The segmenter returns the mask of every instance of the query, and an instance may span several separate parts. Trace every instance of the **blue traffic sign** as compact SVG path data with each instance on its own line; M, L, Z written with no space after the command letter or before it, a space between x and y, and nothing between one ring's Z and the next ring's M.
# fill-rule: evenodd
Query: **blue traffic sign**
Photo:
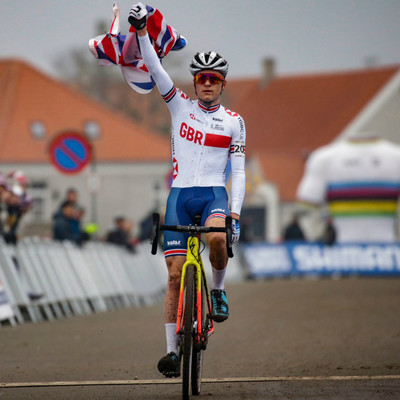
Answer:
M75 132L63 132L54 138L50 144L50 160L55 167L62 172L68 174L76 174L80 172L90 163L92 155L92 150L90 142L82 134Z

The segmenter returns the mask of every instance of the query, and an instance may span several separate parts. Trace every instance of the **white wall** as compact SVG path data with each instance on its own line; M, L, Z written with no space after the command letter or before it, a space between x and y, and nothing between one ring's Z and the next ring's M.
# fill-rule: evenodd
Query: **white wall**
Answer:
M102 234L112 227L114 217L118 214L122 214L136 223L155 206L157 201L163 205L166 201L168 190L165 183L165 177L170 167L169 163L105 163L97 165L97 173L100 183L98 192L95 196L95 200L97 219ZM16 169L23 169L31 184L41 182L46 184L48 188L29 188L28 192L33 196L39 195L43 200L43 221L35 221L35 214L31 211L23 217L19 233L23 233L28 224L39 222L51 224L52 215L64 197L67 189L73 187L77 189L79 196L79 204L84 207L86 211L83 223L91 222L93 211L93 196L89 189L89 178L92 173L89 167L79 174L75 175L68 175L60 173L52 166L48 164L27 164L23 165L9 164L0 164L0 171L5 174ZM160 188L157 194L154 188L157 183Z

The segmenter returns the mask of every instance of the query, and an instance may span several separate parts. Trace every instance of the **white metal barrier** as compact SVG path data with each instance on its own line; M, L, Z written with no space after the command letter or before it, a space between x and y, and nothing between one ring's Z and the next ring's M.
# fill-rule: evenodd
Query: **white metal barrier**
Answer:
M61 242L36 237L22 238L16 246L6 245L0 237L0 281L14 316L9 315L2 320L15 325L27 322L49 321L75 315L84 315L95 312L103 312L125 307L157 304L163 300L167 281L167 271L162 251L155 256L151 255L149 243L142 243L137 246L134 253L117 246L100 242L88 242L81 248L68 241ZM227 281L234 282L242 280L244 276L239 257L235 257L229 261ZM204 250L203 259L208 264L208 251ZM208 275L211 269L207 267Z

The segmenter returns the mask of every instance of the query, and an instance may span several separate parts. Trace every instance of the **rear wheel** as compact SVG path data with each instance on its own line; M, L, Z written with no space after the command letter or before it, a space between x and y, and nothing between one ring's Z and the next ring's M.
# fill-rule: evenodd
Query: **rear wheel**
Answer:
M205 347L204 341L200 343L196 343L196 346L193 346L192 355L192 375L191 379L192 387L192 391L193 395L200 395L200 389L201 385L202 371L203 358ZM202 333L207 334L207 322L206 318L208 309L207 306L207 299L205 291L204 280L202 280L201 285L201 315ZM197 313L196 306L195 308Z
M190 394L192 371L193 334L195 299L195 284L194 273L195 269L194 265L187 265L186 277L185 298L184 310L183 347L182 383L183 397L184 400L189 400Z

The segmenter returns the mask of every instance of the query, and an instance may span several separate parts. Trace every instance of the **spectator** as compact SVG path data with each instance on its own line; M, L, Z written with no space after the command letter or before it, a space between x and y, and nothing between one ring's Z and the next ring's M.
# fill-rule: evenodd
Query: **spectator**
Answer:
M83 231L82 224L82 220L85 213L85 209L78 204L78 193L75 188L71 187L66 191L65 198L61 201L59 206L53 216L54 222L58 217L62 216L62 210L65 204L72 206L73 210L69 219L69 223L71 224L74 234L81 237L81 242L89 240L89 234Z
M130 238L130 234L132 227L132 223L126 220L126 218L122 216L117 216L114 220L114 229L108 232L106 239L107 243L112 243L126 248L130 251L134 251L134 242Z
M83 243L84 237L82 231L76 229L75 208L73 202L64 202L61 209L61 213L55 214L53 228L53 236L55 240L61 240L59 241L68 240L74 242L79 245Z
M287 227L285 228L284 235L284 241L303 241L305 240L305 236L300 225L298 215L294 215L291 221Z
M28 180L22 170L17 170L12 172L8 175L11 180L12 185L16 184L22 189L22 193L19 200L20 209L23 214L30 210L33 205L33 200L27 192Z
M69 188L66 192L65 197L61 202L57 210L53 216L53 218L55 218L60 214L62 213L62 209L64 205L64 204L68 203L70 204L75 208L79 208L78 201L78 193L76 189L74 188Z
M22 188L18 185L14 184L11 189L9 194L7 198L7 204L6 206L7 214L5 223L3 227L4 231L3 236L6 243L11 244L17 244L17 229L20 221L23 214L20 207L20 197L22 196L23 192Z
M0 174L0 232L3 236L6 242L10 244L16 244L18 236L17 235L17 230L22 216L32 208L33 202L32 198L28 195L27 191L28 181L25 175L22 171L18 170L8 174L9 181L8 183L3 174Z

